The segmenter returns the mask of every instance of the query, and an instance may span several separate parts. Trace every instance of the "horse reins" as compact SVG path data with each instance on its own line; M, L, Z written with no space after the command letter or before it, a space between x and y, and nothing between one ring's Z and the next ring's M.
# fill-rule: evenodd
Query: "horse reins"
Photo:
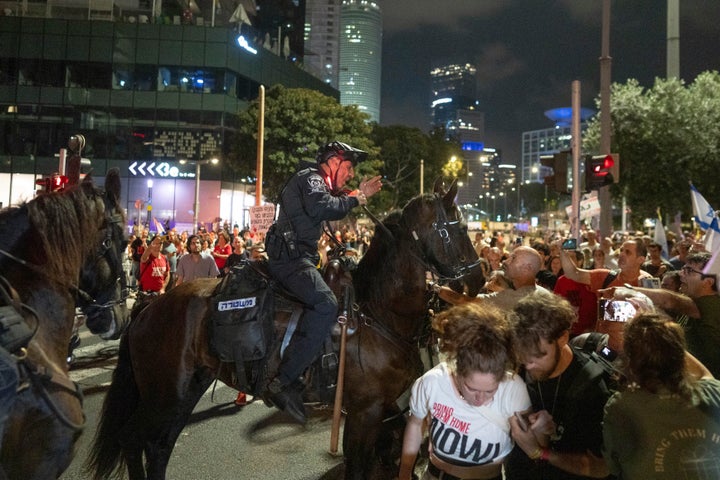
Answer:
M23 322L22 330L29 330L21 339L16 341L20 344L7 351L16 359L18 367L19 381L15 392L19 394L28 388L28 380L34 385L42 398L61 423L73 430L80 431L84 428L85 417L83 412L83 424L78 424L69 419L59 408L47 392L46 384L50 383L74 395L82 404L83 396L79 385L67 378L50 371L46 366L39 366L30 361L28 357L27 345L36 332L39 322L39 315L32 307L21 302L17 294L4 277L0 276L0 296L16 313L18 317L17 321ZM31 331L21 312L26 311L37 319L35 329Z
M111 308L127 300L129 296L126 286L124 275L120 275L116 278L116 282L121 282L121 293L120 298L100 304L92 296L75 284L70 284L67 288L76 295L76 305L80 299L85 304L80 306L89 318L93 318L98 315L101 311ZM45 271L40 266L31 263L1 248L0 253L19 264L59 285L64 285L64 283L54 278ZM112 245L112 234L110 226L107 226L105 238L102 243L102 250L96 257L95 264L101 258L106 256ZM122 223L122 215L116 214L114 215L106 215L106 223L111 224Z

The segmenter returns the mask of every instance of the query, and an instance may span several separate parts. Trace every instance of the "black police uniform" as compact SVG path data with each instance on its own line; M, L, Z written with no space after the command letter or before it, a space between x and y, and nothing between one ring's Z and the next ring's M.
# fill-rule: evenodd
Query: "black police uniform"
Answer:
M285 386L294 382L312 362L320 350L336 319L338 305L334 294L326 284L317 268L319 261L318 244L322 231L322 222L342 219L355 207L359 205L359 200L344 193L333 195L318 169L310 167L299 171L291 178L281 194L279 218L266 235L266 249L269 259L269 271L284 287L308 305L285 352L276 378Z

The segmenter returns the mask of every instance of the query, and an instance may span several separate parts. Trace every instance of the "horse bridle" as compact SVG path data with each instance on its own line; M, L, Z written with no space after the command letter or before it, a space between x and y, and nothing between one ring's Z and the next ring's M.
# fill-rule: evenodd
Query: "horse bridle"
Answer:
M446 282L459 280L471 273L472 269L481 263L480 258L475 262L468 264L463 264L460 260L462 256L455 242L451 241L450 230L460 228L461 220L449 221L443 205L443 197L435 192L433 201L436 213L436 218L432 225L433 230L435 231L442 241L443 253L448 257L459 262L449 265L451 276L446 275L440 272L437 267L428 261L426 253L420 250L420 253L410 252L412 256L418 259L433 275L440 282ZM416 243L419 242L419 238L414 229L411 233Z
M78 286L70 286L77 296L76 303L88 318L95 318L105 311L114 307L126 301L129 296L126 279L123 273L122 265L116 263L119 273L115 280L115 284L120 283L121 291L119 298L114 299L101 303L94 298ZM106 206L105 233L105 237L95 258L95 265L103 258L107 259L108 264L121 261L116 258L114 259L109 255L113 245L113 225L120 224L124 221L120 213L112 214L107 213L107 204Z
M76 304L81 303L79 306L88 318L93 318L106 310L126 301L129 295L125 279L123 274L119 274L115 281L121 283L121 294L119 298L102 303L100 303L84 290L77 285L71 284L67 288L76 295ZM107 257L108 264L113 260L107 256L112 246L112 225L122 222L122 215L118 214L110 215L107 211L107 206L106 204L105 237L101 245L100 250L95 259L95 264L103 257ZM0 254L33 271L59 284L63 283L53 278L37 265L28 262L1 248L0 249ZM121 265L119 271L122 272Z

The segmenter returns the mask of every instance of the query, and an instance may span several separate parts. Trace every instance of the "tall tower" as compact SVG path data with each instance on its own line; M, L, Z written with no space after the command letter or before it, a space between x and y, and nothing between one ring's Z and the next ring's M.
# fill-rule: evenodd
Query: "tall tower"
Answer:
M337 89L338 85L339 55L340 20L341 0L306 0L305 39L305 53L304 62L309 72Z
M380 122L381 74L382 20L380 6L373 0L342 0L341 17L339 86L340 94L340 104L345 105L357 105L360 110L370 116L370 121Z
M430 72L433 92L431 106L433 127L445 127L448 137L459 139L464 142L481 142L484 135L484 114L478 110L476 67L470 64L452 64L435 68Z

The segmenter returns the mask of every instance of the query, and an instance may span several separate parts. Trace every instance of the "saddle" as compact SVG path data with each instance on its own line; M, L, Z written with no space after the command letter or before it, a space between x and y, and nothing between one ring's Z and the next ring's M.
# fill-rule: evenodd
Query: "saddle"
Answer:
M239 390L257 396L262 394L269 379L275 375L285 348L288 344L305 307L304 303L281 286L269 273L266 260L246 260L232 268L216 288L211 297L212 313L209 325L210 348L223 363L234 366L234 379ZM337 377L339 338L335 331L325 343L324 350L305 375L305 382L309 387L310 401L331 402ZM340 305L345 305L344 310L348 310L352 296L348 273L354 264L342 258L330 261L324 272L325 281L335 293ZM290 314L286 324L275 322L276 313L284 311Z

